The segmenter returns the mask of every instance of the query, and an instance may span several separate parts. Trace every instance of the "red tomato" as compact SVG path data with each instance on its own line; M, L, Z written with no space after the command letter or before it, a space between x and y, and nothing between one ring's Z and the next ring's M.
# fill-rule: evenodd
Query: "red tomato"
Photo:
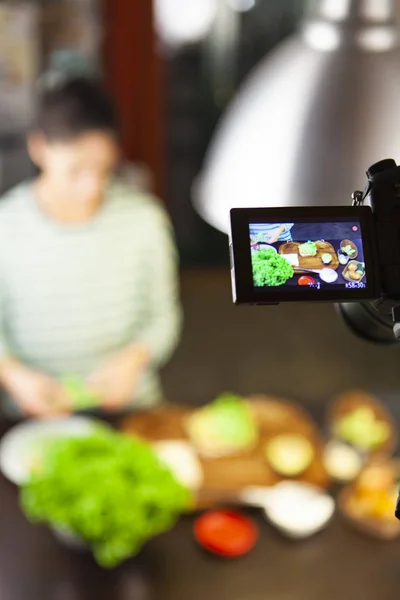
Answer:
M221 511L210 511L198 518L194 526L194 534L197 541L206 548L214 552L227 557L234 557L243 555L249 552L254 546L258 537L258 531L256 526L252 520L238 513Z
M313 285L315 282L313 278L309 276L301 276L298 281L298 285L302 286L306 286Z

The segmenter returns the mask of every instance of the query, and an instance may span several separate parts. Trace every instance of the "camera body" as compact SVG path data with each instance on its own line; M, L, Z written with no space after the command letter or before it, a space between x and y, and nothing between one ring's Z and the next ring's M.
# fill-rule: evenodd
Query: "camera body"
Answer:
M356 206L362 204L367 200L372 210L373 216L377 250L377 256L383 299L400 302L400 168L393 159L385 159L371 166L367 171L368 184L361 197L359 192L353 193L353 201Z
M392 335L393 331L393 319L397 323L396 310L400 300L400 168L393 159L386 159L371 166L367 171L367 185L364 192L353 192L353 206L334 207L258 208L231 209L230 251L233 299L236 304L278 304L282 302L305 301L320 301L349 304L366 302L385 319L390 315Z

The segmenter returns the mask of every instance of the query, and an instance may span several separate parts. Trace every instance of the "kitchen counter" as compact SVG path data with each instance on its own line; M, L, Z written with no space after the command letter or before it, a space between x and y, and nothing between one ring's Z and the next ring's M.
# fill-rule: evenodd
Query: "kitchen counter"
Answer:
M395 600L400 586L400 542L378 542L353 531L337 516L327 529L308 541L293 543L283 538L269 526L259 513L253 512L260 528L260 539L255 549L245 557L231 561L219 559L204 552L196 544L192 535L192 518L183 518L173 530L150 542L139 556L113 571L102 571L87 553L67 550L58 543L47 528L29 525L18 506L17 489L0 475L0 600L288 600Z

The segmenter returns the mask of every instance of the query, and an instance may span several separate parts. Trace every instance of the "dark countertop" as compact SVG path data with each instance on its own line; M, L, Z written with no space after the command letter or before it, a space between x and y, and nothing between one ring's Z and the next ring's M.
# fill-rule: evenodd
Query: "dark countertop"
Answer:
M165 396L177 403L201 404L210 401L223 391L233 391L240 394L269 394L300 402L322 413L336 396L350 389L364 389L383 398L392 397L392 410L400 424L400 346L388 347L371 344L357 338L338 315L335 306L327 303L289 303L271 307L261 306L238 307L233 304L229 269L223 270L184 272L182 278L182 293L185 321L182 338L177 351L163 373Z
M219 559L207 554L197 547L192 535L192 518L183 518L173 530L150 542L137 558L112 571L104 571L98 568L89 554L67 550L58 543L47 528L29 525L18 506L18 496L16 488L0 476L0 600L215 600L360 600L396 600L400 586L400 542L378 542L353 531L337 515L326 530L305 542L292 542L285 539L272 529L258 512L253 512L260 528L260 539L255 549L245 557L231 561Z

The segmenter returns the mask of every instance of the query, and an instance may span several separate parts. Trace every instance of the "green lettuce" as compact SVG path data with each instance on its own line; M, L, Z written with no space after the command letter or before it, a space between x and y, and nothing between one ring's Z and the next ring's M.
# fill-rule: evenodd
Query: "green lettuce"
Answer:
M287 280L293 277L294 271L292 266L288 263L286 259L270 248L254 252L252 255L252 265L254 285L258 287L265 286L280 286L286 283Z
M316 242L309 241L299 246L299 252L304 256L316 256L317 252L317 247L315 243Z
M27 516L34 522L44 523L71 532L88 543L97 561L101 566L110 568L138 552L145 541L171 527L181 513L189 507L191 500L189 491L176 481L170 470L162 464L150 446L143 441L114 431L100 425L94 433L84 438L64 438L55 440L44 459L40 469L21 490L21 504Z
M202 438L221 443L238 449L253 445L257 438L257 430L254 420L246 403L242 397L227 393L222 395L210 404L199 410L190 418L190 429L195 438Z

